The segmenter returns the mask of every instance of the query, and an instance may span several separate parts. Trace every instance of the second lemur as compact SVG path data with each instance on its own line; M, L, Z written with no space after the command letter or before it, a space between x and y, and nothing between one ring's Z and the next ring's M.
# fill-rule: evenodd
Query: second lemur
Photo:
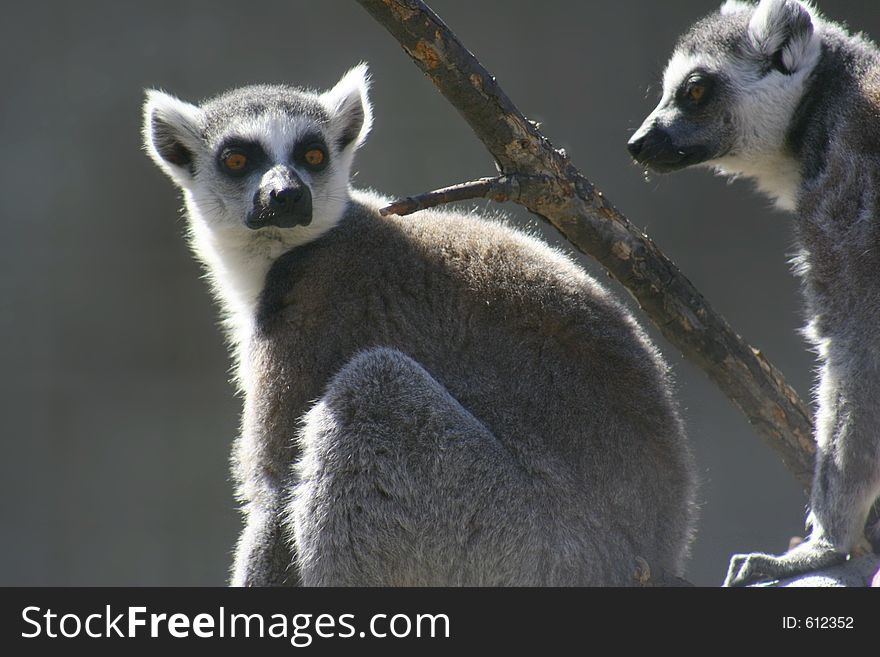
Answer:
M795 261L795 272L802 278L809 322L805 333L818 352L821 366L816 394L816 465L807 525L811 530L808 540L781 556L763 554L735 555L725 584L738 586L758 578L785 578L841 561L861 539L871 506L880 494L880 197L880 50L864 36L851 34L821 16L811 5L795 0L762 0L758 5L733 0L694 25L679 41L665 71L661 101L629 142L629 151L639 163L659 173L701 164L725 174L749 177L782 208L796 212L795 232L800 249ZM867 530L875 544L879 527Z

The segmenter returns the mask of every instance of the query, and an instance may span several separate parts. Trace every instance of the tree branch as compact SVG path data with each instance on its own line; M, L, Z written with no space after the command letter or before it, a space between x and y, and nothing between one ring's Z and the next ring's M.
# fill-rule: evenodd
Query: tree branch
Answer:
M496 189L467 183L457 192L455 187L411 199L403 206L396 204L392 208L422 207L444 198L463 199L467 190L476 197L509 198L550 222L580 251L595 258L628 289L664 336L713 380L747 418L805 488L811 485L815 447L809 410L772 364L758 351L743 341L647 236L633 226L576 167L539 132L535 124L525 118L491 76L431 9L418 0L357 0L361 5L398 40L404 49L464 118L495 159L501 176L495 179ZM499 181L506 177L518 181L518 195Z
M518 201L520 192L519 176L514 175L507 175L490 178L485 178L444 188L412 197L408 197L394 202L379 211L383 215L393 214L406 215L425 209L448 203L476 199L489 199L499 202Z

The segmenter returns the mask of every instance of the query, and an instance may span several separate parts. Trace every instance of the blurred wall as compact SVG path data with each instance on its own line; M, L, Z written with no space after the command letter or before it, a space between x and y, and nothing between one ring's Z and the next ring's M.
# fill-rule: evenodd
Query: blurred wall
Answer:
M358 60L371 63L376 128L357 160L357 184L400 196L494 173L490 158L462 121L381 27L350 0L161 1L149 2L6 2L0 32L3 90L0 106L0 206L6 233L0 243L0 346L3 457L0 461L0 584L223 584L239 525L227 465L240 405L228 382L230 365L205 284L184 243L179 197L140 150L142 88L161 87L193 101L234 86L260 81L327 87ZM797 286L785 262L792 249L790 218L775 211L745 183L730 184L701 170L645 180L626 155L624 143L656 101L657 80L677 34L716 4L700 0L588 2L505 0L434 0L431 4L519 105L629 217L649 234L740 333L782 369L803 396L809 396L813 362L796 330L801 323ZM788 537L802 531L805 498L776 457L709 381L653 331L675 371L685 417L700 462L702 521L688 576L698 584L718 584L732 551L785 549ZM880 13L870 0L821 2L827 14L880 37ZM525 224L534 221L514 206L505 208Z

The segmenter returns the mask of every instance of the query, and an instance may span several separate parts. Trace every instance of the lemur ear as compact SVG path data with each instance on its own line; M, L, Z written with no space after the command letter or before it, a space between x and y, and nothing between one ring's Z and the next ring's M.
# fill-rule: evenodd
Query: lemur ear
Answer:
M372 125L372 110L368 96L370 82L368 68L365 63L361 63L347 72L333 88L320 96L321 101L331 114L338 146L341 151L348 149L355 150L363 143Z
M727 0L721 7L719 12L723 15L728 15L750 10L754 9L754 5L740 0Z
M811 52L817 51L814 35L814 15L810 8L798 0L761 0L751 17L748 29L752 46L763 56L771 59L774 68L785 74L791 74L802 68L805 63L809 61Z
M194 173L194 153L201 142L200 129L202 113L199 108L158 90L147 90L144 111L143 137L145 149L157 165L178 185L185 186L192 181Z

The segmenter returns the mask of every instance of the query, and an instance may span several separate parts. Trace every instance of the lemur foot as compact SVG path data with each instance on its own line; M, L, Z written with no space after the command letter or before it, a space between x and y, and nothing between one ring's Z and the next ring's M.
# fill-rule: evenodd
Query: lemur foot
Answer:
M758 580L770 581L788 578L804 573L829 567L845 560L846 555L836 551L828 541L809 539L780 556L759 553L733 555L731 559L727 576L722 586L726 587L743 586Z

